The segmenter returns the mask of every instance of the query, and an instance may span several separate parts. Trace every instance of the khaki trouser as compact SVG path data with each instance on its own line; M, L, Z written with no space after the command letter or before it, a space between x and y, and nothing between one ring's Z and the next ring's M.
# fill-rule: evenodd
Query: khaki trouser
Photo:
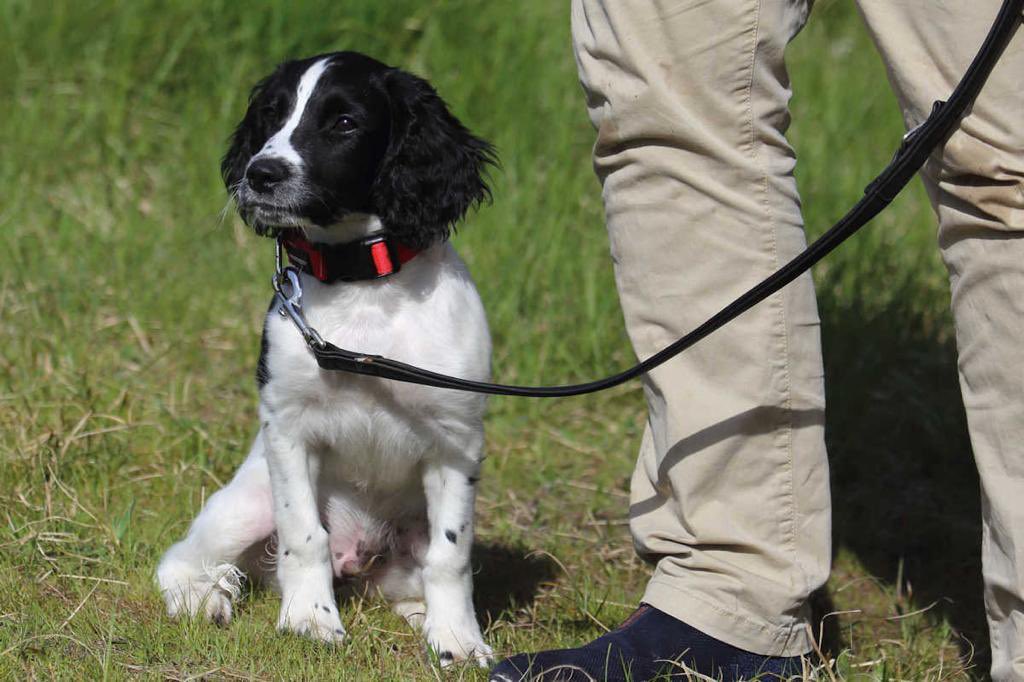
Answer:
M786 139L790 87L782 54L809 14L809 0L716 0L712 2L653 0L573 0L573 42L591 119L597 130L593 164L602 183L612 257L627 328L638 355L644 358L670 343L802 250L805 242L793 169L796 159ZM644 383L650 416L632 481L631 528L638 552L658 562L643 600L726 642L760 654L795 655L810 651L807 596L826 581L830 566L830 507L819 325L812 280L805 275L682 356L653 371ZM983 490L985 599L991 627L994 677L1024 676L1024 238L1024 67L1024 30L1016 36L962 128L926 167L925 180L939 216L939 242L950 273L962 389ZM998 8L997 0L860 0L861 10L884 59L909 126L924 120L934 100L948 96L983 39Z

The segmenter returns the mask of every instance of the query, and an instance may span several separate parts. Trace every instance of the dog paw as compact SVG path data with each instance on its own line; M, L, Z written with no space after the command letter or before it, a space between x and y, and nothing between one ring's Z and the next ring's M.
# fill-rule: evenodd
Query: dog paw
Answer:
M442 668L447 667L458 661L471 661L482 667L488 667L494 662L493 651L484 641L476 622L455 625L430 622L429 617L424 625L424 631L428 644L437 657Z
M346 633L339 616L333 597L328 594L316 596L299 593L283 599L282 609L277 626L278 631L291 633L332 644L339 644L344 641Z
M424 603L420 600L405 600L396 602L392 605L393 611L398 615L404 618L410 627L417 630L421 629L424 622L426 609Z
M186 588L172 590L164 593L168 614L171 618L194 617L201 613L207 619L217 625L223 627L230 623L232 616L232 609L230 599L213 585L198 590L193 586Z
M234 565L226 564L197 570L189 565L176 562L162 562L157 572L157 581L170 617L175 619L184 617L191 618L201 614L206 618L219 626L225 626L230 623L232 615L232 600L239 595L244 575Z

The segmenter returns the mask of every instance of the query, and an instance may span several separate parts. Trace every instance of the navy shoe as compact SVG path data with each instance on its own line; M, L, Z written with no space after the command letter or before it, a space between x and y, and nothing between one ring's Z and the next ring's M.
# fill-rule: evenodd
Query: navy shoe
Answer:
M491 670L490 682L643 682L653 680L687 679L684 664L689 670L725 681L746 679L783 680L801 673L801 657L773 657L751 653L715 639L663 612L647 604L642 605L618 628L579 648L547 651L533 654L518 654L502 661Z

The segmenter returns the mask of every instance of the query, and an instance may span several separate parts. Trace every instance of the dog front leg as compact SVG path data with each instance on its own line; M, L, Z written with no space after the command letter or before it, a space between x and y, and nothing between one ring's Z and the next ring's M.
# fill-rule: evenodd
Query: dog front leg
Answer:
M342 641L345 635L334 599L327 531L322 527L313 481L312 462L304 445L285 420L267 414L263 416L266 450L278 537L277 556L277 574L282 594L282 605L277 627L281 631L287 631L333 643Z
M457 660L473 658L483 667L491 661L492 649L485 644L476 618L472 601L472 574L470 564L470 553L473 541L473 516L475 497L475 485L479 469L476 449L468 460L464 455L425 461L423 479L428 511L429 537L422 575L426 608L423 630L429 645L436 653L443 667Z

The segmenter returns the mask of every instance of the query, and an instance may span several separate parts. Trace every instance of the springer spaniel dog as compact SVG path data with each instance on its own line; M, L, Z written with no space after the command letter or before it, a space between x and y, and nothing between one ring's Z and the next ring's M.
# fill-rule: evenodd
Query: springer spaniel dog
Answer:
M486 666L492 658L474 614L470 561L475 493L483 457L485 398L479 395L321 370L296 327L280 313L275 300L265 318L257 377L259 388L259 432L232 481L209 498L182 540L169 548L157 568L157 581L171 617L201 614L219 624L227 624L244 574L262 574L279 588L282 600L277 629L333 643L345 637L334 593L333 579L343 578L382 594L424 637L443 665L465 658ZM338 52L285 63L257 85L222 163L222 175L243 219L258 235L283 236L292 264L301 270L302 311L323 338L345 348L379 354L456 376L488 381L490 373L490 339L484 311L468 271L446 238L468 209L490 197L482 172L496 160L491 145L467 132L427 81L354 52Z

